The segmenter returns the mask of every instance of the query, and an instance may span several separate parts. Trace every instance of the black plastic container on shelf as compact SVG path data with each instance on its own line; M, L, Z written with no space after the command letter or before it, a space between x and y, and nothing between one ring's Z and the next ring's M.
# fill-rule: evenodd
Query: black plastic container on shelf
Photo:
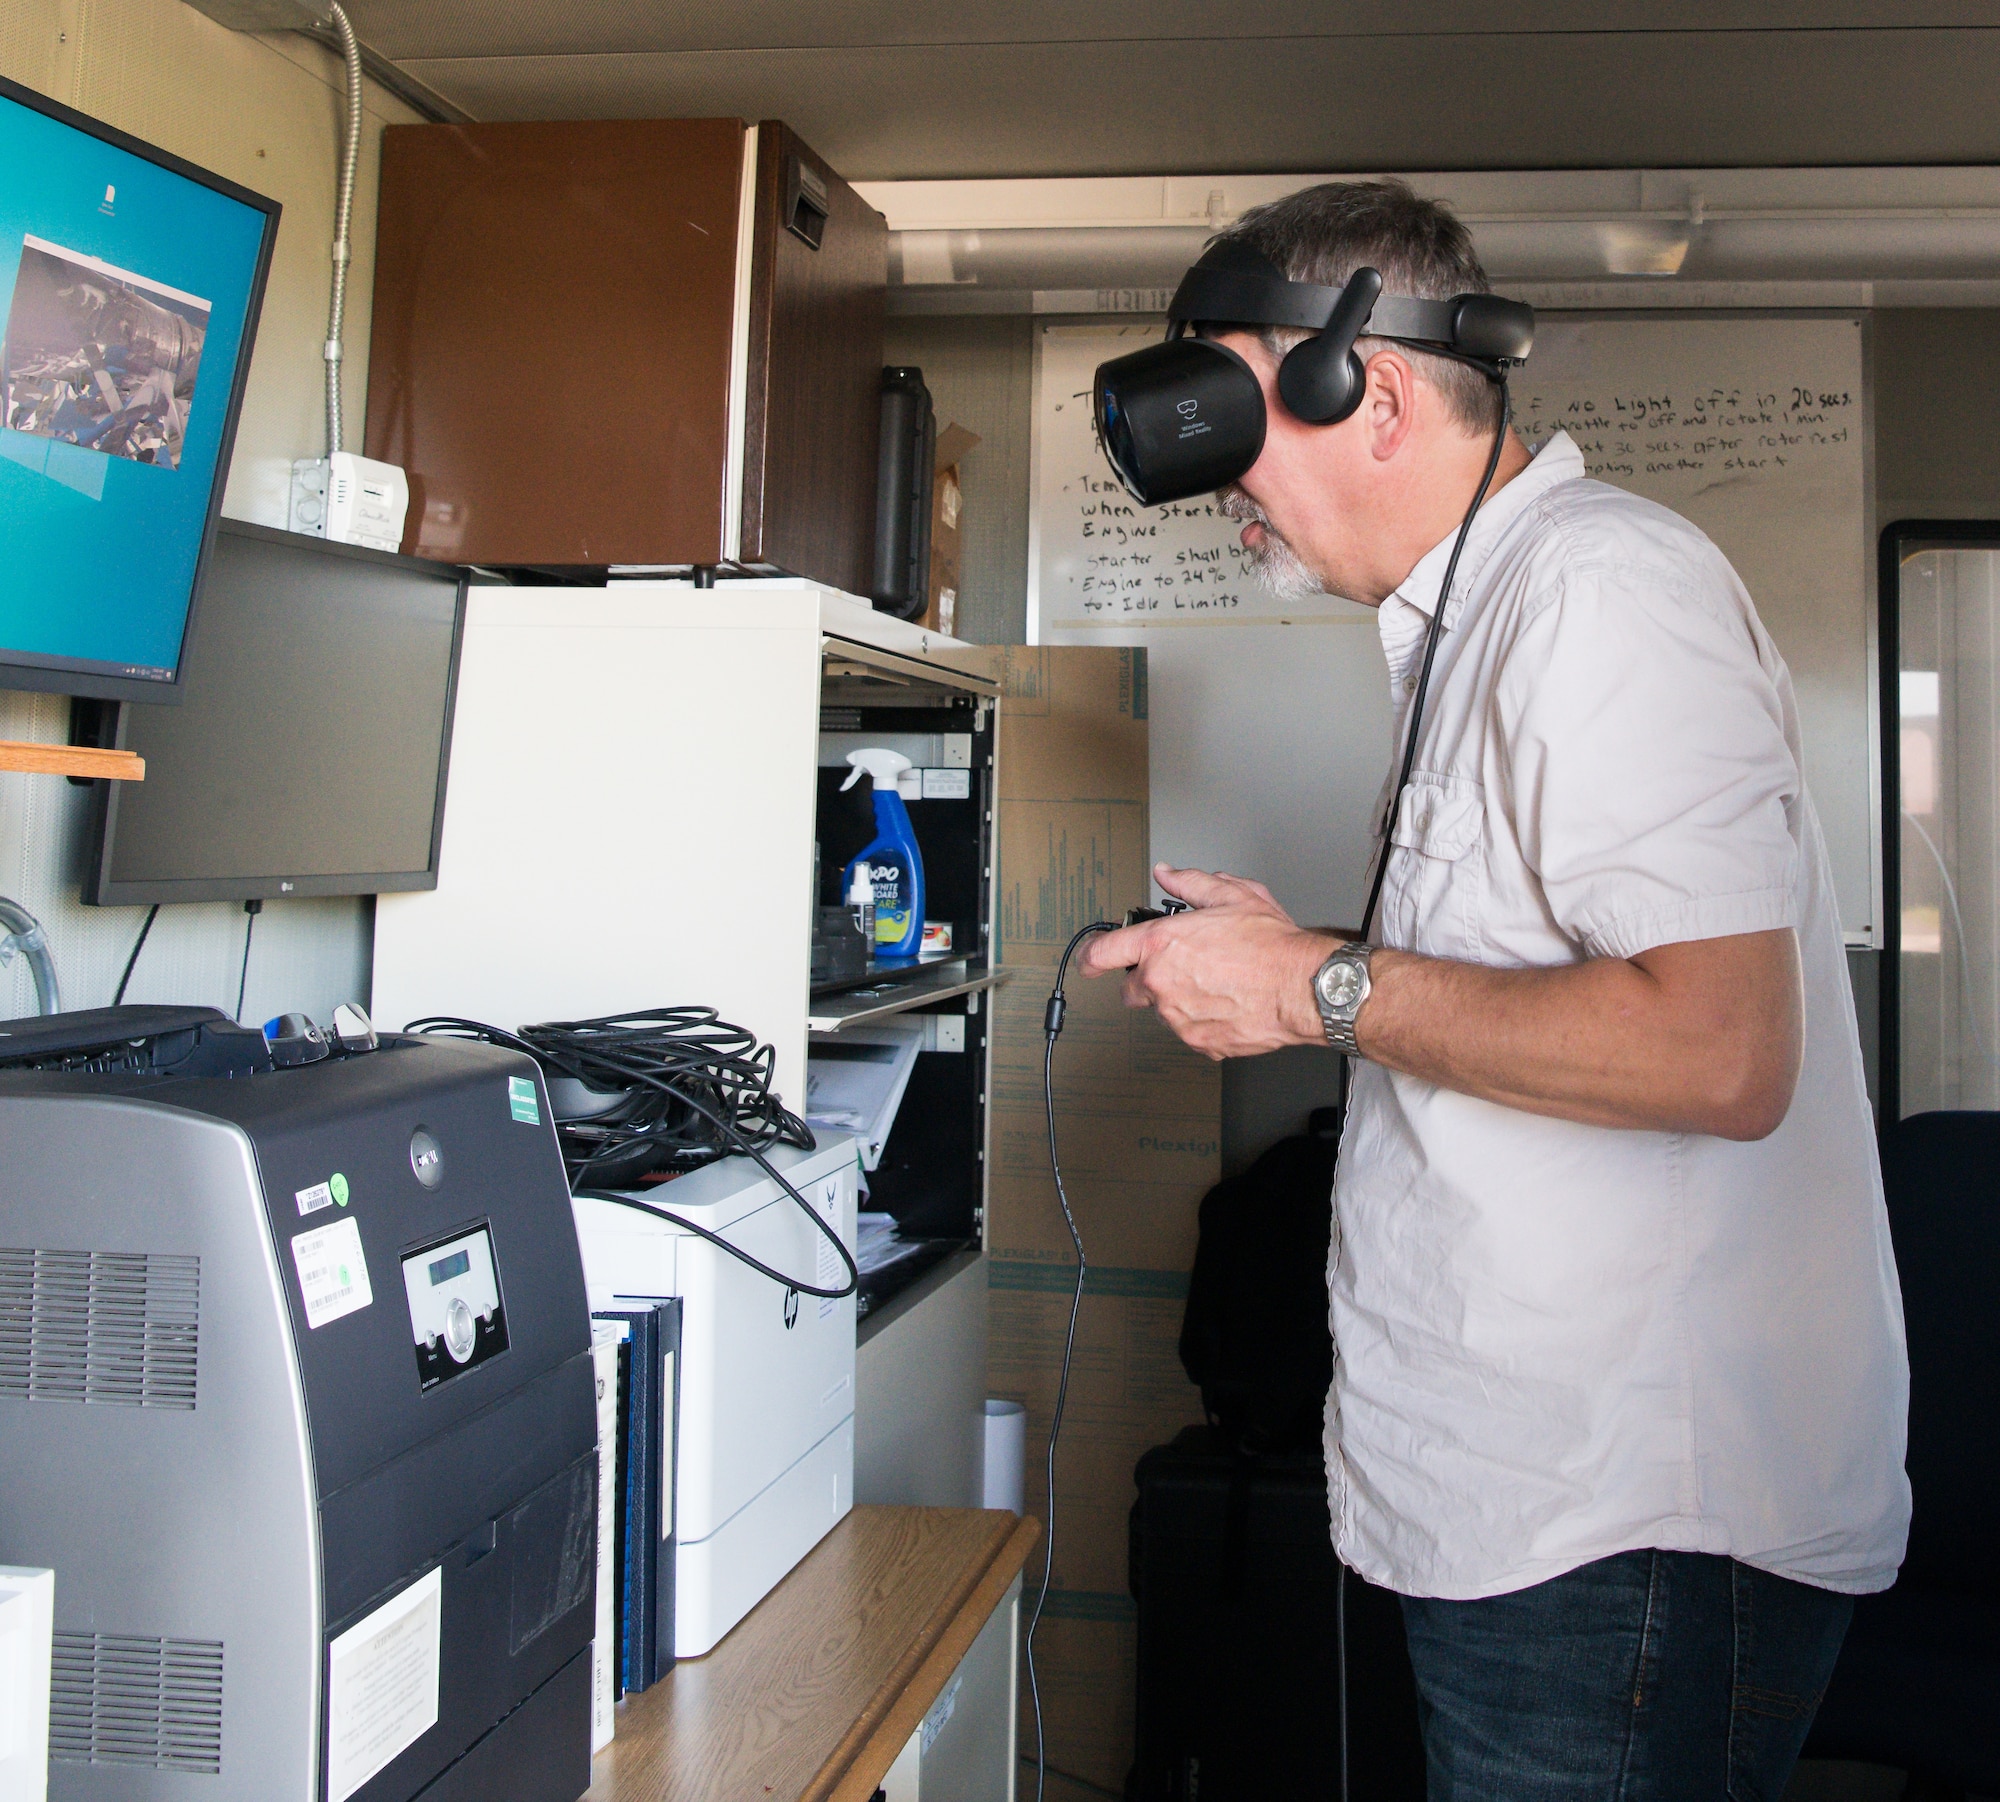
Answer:
M1336 1604L1339 1567L1331 1546L1324 1466L1318 1448L1245 1457L1216 1428L1192 1427L1141 1457L1134 1473L1139 1493L1130 1515L1129 1585L1137 1606L1135 1761L1125 1789L1130 1802L1268 1802L1273 1798L1335 1798L1339 1793L1340 1741ZM1368 1802L1423 1802L1426 1778L1415 1694L1398 1599L1348 1573L1345 1592L1350 1795Z
M882 378L873 599L877 609L907 620L923 614L928 600L936 421L932 400L919 368L904 366L885 367Z

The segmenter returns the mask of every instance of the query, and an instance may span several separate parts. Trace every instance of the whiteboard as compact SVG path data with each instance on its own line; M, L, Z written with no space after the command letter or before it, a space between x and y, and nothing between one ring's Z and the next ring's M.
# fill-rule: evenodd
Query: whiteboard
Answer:
M1090 389L1097 364L1163 338L1161 324L1043 325L1036 337L1036 394L1032 451L1029 637L1038 641L1038 629L1145 627L1367 617L1367 610L1327 596L1280 604L1253 578L1238 538L1240 526L1220 514L1210 496L1156 508L1143 508L1121 487L1095 442Z
M1793 676L1799 700L1807 779L1826 834L1842 921L1852 940L1873 932L1878 891L1869 597L1868 443L1863 321L1854 316L1544 318L1530 363L1511 382L1517 426L1532 446L1567 429L1593 475L1659 501L1700 526L1733 561ZM1249 575L1234 525L1201 500L1154 519L1120 490L1092 439L1088 390L1096 363L1159 336L1158 325L1043 326L1037 339L1029 636L1156 641L1160 626L1348 624L1368 611L1328 598L1306 606L1274 602ZM1309 633L1295 652L1299 662L1381 657L1374 633ZM1339 772L1343 786L1367 786L1364 771Z

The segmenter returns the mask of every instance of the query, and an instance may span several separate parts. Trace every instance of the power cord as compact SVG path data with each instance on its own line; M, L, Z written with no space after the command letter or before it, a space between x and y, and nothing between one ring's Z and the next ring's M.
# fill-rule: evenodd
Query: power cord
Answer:
M244 911L247 917L238 994L233 1016L234 1020L240 1024L247 990L247 978L253 934L256 921L263 908L263 900L254 898L244 901ZM138 953L135 947L134 959Z
M156 902L150 906L133 946L115 991L111 1005L115 1008L121 1005L138 960L159 913L161 904ZM239 997L238 1012L240 1017L241 1001Z
M776 1051L709 1009L686 1005L587 1020L526 1026L516 1033L468 1019L440 1015L411 1022L406 1031L476 1039L533 1057L547 1076L561 1076L618 1099L598 1115L555 1122L572 1196L596 1199L653 1216L702 1238L787 1290L822 1299L841 1299L858 1291L859 1266L837 1232L764 1153L781 1142L808 1151L817 1144L810 1128L770 1091ZM751 1158L808 1217L845 1266L846 1282L834 1289L787 1275L691 1219L608 1186L667 1167L691 1168L731 1152Z

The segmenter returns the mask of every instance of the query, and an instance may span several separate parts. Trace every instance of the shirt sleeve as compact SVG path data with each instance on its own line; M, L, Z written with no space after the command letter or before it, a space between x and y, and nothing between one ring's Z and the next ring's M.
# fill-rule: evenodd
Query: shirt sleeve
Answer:
M1761 661L1746 599L1717 552L1711 569L1642 562L1571 573L1510 650L1494 693L1510 788L1510 807L1524 858L1540 878L1553 919L1591 955L1629 957L1658 945L1798 926L1798 846L1790 825L1802 780L1788 740L1779 676Z

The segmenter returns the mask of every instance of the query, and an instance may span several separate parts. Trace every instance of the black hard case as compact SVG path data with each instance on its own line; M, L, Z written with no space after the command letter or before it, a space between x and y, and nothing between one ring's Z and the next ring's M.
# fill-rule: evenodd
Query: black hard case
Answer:
M1238 1802L1339 1797L1340 1738L1337 1697L1336 1591L1339 1567L1332 1549L1324 1468L1318 1450L1244 1457L1211 1427L1193 1427L1141 1456L1135 1471L1139 1495L1130 1514L1129 1582L1137 1607L1136 1758L1126 1784L1129 1802ZM1351 1802L1423 1802L1426 1782L1415 1694L1398 1599L1348 1573L1345 1590Z

